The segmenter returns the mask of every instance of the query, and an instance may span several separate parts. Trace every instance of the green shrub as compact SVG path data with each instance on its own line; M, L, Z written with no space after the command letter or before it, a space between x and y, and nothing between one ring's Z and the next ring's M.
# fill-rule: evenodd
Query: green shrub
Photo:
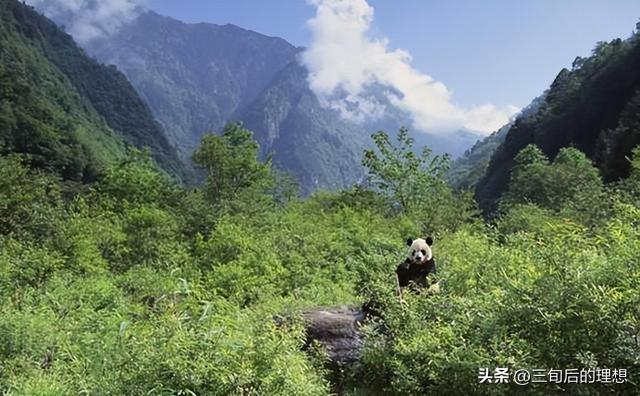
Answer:
M580 188L558 192L557 179L571 177L572 167L586 167L583 156L569 149L551 164L530 148L522 154L530 161L515 172L528 172L530 185L512 186L529 195L512 197L495 223L486 225L477 218L471 196L454 194L428 175L415 174L416 180L429 180L431 196L395 211L396 192L360 187L340 192L318 192L304 199L273 199L263 178L245 180L247 187L215 196L208 190L185 191L173 185L144 158L128 160L110 170L95 184L62 198L58 181L26 169L16 158L1 158L0 205L0 389L7 394L278 394L324 395L340 392L347 394L556 394L637 394L640 375L640 212L633 184L618 184L614 193L587 174L586 185L611 195L605 211L592 210L583 218ZM300 311L312 307L365 303L379 317L364 327L366 343L359 363L330 374L322 353L305 353L304 324L298 320ZM628 369L630 381L612 386L539 384L527 386L478 384L480 368L535 369L604 367ZM395 267L406 257L405 239L435 235L434 251L440 290L406 294L402 305L395 290ZM201 155L217 154L219 139ZM256 147L242 139L243 148L251 152ZM253 165L268 171L266 164L249 161ZM413 194L406 185L397 193ZM275 317L290 318L278 326ZM244 164L242 158L235 158L232 165Z

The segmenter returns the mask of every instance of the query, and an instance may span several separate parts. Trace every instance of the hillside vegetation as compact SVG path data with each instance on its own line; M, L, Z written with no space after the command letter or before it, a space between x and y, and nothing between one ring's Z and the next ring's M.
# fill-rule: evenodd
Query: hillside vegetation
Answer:
M520 153L507 194L501 204L502 215L493 225L483 225L470 195L453 193L443 179L449 165L447 157L433 157L428 149L417 156L404 129L393 139L381 131L373 136L376 149L365 153L364 165L370 176L368 185L333 193L321 192L301 201L290 179L258 160L258 148L249 131L230 123L222 136L206 136L194 159L209 177L200 189L186 192L157 171L148 157L137 151L111 167L85 190L71 197L62 195L59 179L29 167L16 155L0 157L0 388L8 394L239 394L324 395L338 390L345 394L494 394L571 392L628 394L638 392L640 311L640 151L636 151L628 179L615 185L604 185L587 158L575 148L564 149L552 163L533 145ZM328 374L322 352L304 353L304 325L296 320L285 326L276 326L275 315L296 317L303 308L372 302L386 325L386 333L368 327L365 348L358 364L344 369L338 378ZM526 387L478 384L478 370L482 368L627 368L629 381L611 385L537 384ZM394 268L404 258L406 237L434 234L441 293L406 295L407 305L401 305L395 293ZM576 187L564 189L569 179Z
M536 98L516 115L515 120L506 124L496 131L481 140L479 140L459 158L454 161L450 169L447 173L447 179L452 187L457 190L474 190L477 184L487 171L492 156L504 141L511 128L514 126L514 121L519 119L519 122L532 117L539 111L540 106L545 100L546 92Z
M124 157L126 144L150 147L157 163L171 175L183 179L188 177L174 149L168 142L147 107L124 76L114 68L102 65L90 58L76 45L71 37L58 28L55 24L27 6L14 0L0 0L0 153L24 153L32 165L57 173L65 179L76 181L92 181L106 165Z
M518 118L508 132L503 142L495 151L485 174L477 184L476 197L485 212L495 211L498 199L507 187L510 172L517 154L528 144L536 144L549 158L554 158L561 148L572 146L584 152L597 166L606 181L614 181L626 177L630 170L629 158L631 151L640 141L640 23L635 33L626 40L617 39L610 42L598 42L590 57L574 59L572 70L564 69L559 73L546 93L534 115Z

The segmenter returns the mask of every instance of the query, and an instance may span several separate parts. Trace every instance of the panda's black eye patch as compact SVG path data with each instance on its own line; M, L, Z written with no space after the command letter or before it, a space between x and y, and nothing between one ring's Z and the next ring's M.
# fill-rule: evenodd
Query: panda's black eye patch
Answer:
M424 250L421 250L421 251L423 255L426 255L426 250L422 249Z

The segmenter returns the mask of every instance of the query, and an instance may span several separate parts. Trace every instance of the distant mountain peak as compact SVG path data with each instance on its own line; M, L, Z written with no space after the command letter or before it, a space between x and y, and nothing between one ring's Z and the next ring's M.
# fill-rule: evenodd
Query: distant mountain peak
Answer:
M246 127L253 130L260 144L263 155L273 154L275 163L296 174L307 192L317 188L341 188L360 180L363 172L360 162L362 151L370 142L370 133L383 128L392 134L402 126L412 126L409 115L392 106L378 118L358 121L345 118L338 108L322 102L309 87L309 70L298 60L304 48L294 46L281 38L268 36L230 24L186 23L150 11L140 15L136 22L128 25L116 34L86 46L90 54L105 62L116 64L128 77L152 109L172 142L176 144L183 158L187 161L205 133L220 131L228 121L243 121ZM470 132L460 132L440 136L414 133L419 145L427 144L437 152L451 152L459 155L479 137ZM382 101L388 103L388 87L369 87Z

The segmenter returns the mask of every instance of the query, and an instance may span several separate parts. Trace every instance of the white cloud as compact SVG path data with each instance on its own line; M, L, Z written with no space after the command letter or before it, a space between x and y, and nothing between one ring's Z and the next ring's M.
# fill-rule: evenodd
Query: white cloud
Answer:
M500 108L490 104L484 104L486 105L476 106L467 111L465 115L465 127L470 129L489 132L497 130L508 122L512 116L521 111L517 106L509 105Z
M65 25L67 32L73 36L79 43L85 43L94 39L115 33L119 29L136 18L143 9L146 0L27 0L27 3L33 6L48 17Z
M313 37L311 45L302 55L302 63L309 69L309 81L311 89L320 97L322 102L338 110L349 119L360 120L369 116L380 117L385 107L366 93L369 86L381 85L390 88L386 95L390 104L411 114L416 129L433 133L445 133L456 129L465 128L487 133L494 131L506 123L519 109L514 106L499 107L489 104L465 109L452 103L452 94L444 84L414 69L411 65L411 54L401 49L390 50L387 38L371 38L369 32L373 21L374 9L364 0L309 0L316 8L316 15L307 22Z

